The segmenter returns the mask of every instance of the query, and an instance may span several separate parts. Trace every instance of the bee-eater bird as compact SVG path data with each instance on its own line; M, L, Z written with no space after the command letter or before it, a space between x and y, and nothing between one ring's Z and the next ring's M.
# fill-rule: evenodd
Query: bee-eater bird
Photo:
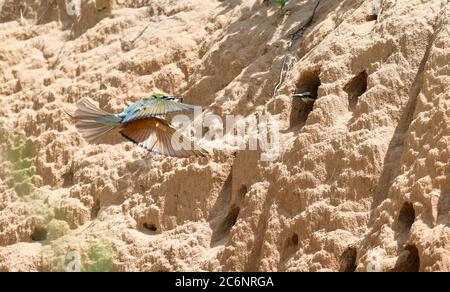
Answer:
M280 7L280 9L284 9L287 0L263 0L266 2L270 5L270 4L276 6Z
M306 92L302 93L294 94L293 97L300 97L303 102L307 105L313 105L317 98L313 93L309 92Z
M178 138L171 139L177 131L170 123L160 117L161 116L169 113L193 110L195 106L181 103L182 99L177 97L161 94L153 94L151 97L140 100L127 107L124 111L118 114L111 114L97 107L93 102L86 98L82 99L77 105L77 108L73 115L69 114L75 122L76 128L89 143L98 143L102 136L114 129L119 129L120 134L127 139L141 147L149 151L163 155L175 157L206 156L207 151L201 148L199 150L189 149L184 149L182 144ZM192 147L192 141L180 134L177 136Z
M271 0L271 4L273 5L277 5L278 6L282 9L284 8L286 4L286 0Z

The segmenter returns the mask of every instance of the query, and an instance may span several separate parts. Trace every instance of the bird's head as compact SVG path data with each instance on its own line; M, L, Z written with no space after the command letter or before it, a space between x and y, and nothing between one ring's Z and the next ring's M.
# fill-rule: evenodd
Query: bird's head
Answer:
M298 93L293 95L293 97L295 97L299 98L306 104L313 104L317 98L315 95L310 92L305 92L303 93Z
M165 93L161 92L159 93L154 93L152 96L152 98L158 98L169 97L169 95Z
M313 94L310 92L304 92L302 93L298 93L293 95L294 97L309 98L307 97L311 98L314 98Z
M182 103L183 101L183 97L179 96L170 95L165 93L154 93L151 98L162 98L170 100L174 100L174 101Z

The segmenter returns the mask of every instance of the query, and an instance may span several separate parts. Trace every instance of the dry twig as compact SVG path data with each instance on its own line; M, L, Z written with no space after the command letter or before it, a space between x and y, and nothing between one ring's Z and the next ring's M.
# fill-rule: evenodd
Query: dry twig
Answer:
M283 62L280 74L279 82L276 85L274 91L273 96L275 96L277 92L284 82L291 67L295 60L295 58L292 54L291 49L296 41L297 40L302 37L307 28L313 23L315 15L321 0L317 0L312 13L308 21L293 33L291 34L291 38L289 42L288 49L283 58Z

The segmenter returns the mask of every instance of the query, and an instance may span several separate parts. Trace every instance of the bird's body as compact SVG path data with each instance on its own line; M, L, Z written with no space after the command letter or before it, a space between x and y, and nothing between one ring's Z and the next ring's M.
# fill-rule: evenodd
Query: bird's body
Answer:
M317 98L313 93L309 92L306 92L302 93L294 94L293 97L297 97L301 98L302 101L307 105L313 105Z
M269 0L272 5L280 7L280 9L284 9L284 8L286 4L286 0Z
M124 123L149 117L153 117L160 116L171 113L189 110L193 110L195 107L191 105L181 103L181 99L177 97L168 96L164 94L156 94L151 97L142 99L136 102L129 106L121 113L116 116L122 118L122 122Z
M73 115L69 115L75 120L75 125L78 130L87 141L91 143L98 143L101 137L113 129L118 129L121 135L139 146L149 151L168 156L178 157L199 156L206 156L206 151L200 148L198 150L184 149L181 142L177 137L192 144L190 140L180 134L175 137L176 130L160 116L170 113L188 110L193 110L195 106L181 103L181 99L163 94L155 94L149 98L145 98L134 103L118 114L112 114L104 111L99 108L88 99L82 99L77 105L77 109Z

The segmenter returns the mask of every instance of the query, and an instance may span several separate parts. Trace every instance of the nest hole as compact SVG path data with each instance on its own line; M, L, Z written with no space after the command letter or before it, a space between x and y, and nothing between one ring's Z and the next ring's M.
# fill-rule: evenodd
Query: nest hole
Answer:
M47 238L48 232L45 228L41 227L37 227L39 228L36 228L31 236L31 240L37 242L45 241Z
M420 264L420 259L418 250L416 246L414 245L409 245L405 247L405 249L408 253L409 254L405 257L401 257L397 262L393 270L391 271L396 272L419 272Z
M96 218L97 218L101 208L101 204L99 199L96 199L94 202L94 203L91 209L91 220L95 219Z
M284 245L284 249L287 250L291 249L292 251L292 248L297 248L299 244L299 239L298 234L294 232L290 237L286 238Z
M309 103L305 103L301 98L294 97L293 100L290 121L290 127L303 126L306 122L309 115L313 109L314 104L315 100ZM320 76L319 78L320 73L317 71L303 73L301 78L297 86L295 94L300 94L309 93L316 98L318 97L318 92L321 85Z
M236 223L240 212L240 208L236 205L232 205L227 214L223 219L217 226L213 232L211 239L211 246L215 246L218 244L222 244L221 242L223 241L230 232L232 228Z
M354 111L358 103L359 99L360 96L364 94L367 90L367 83L368 75L366 71L363 71L354 77L344 88L344 89L348 96L348 100L349 108L350 111Z
M294 232L290 237L286 238L283 249L282 254L282 261L284 261L288 258L294 254L298 247L299 243L299 239L298 234Z
M27 196L32 193L32 184L27 181L25 182L19 183L15 185L14 189L17 194L18 195L22 197Z
M245 196L248 192L248 187L246 185L242 185L239 190L239 193L240 197L245 197Z
M142 228L143 226L144 230L151 232L153 232L153 233L157 231L157 228L155 224L151 223L143 223Z
M299 238L297 233L293 233L292 237L290 239L290 245L294 247L298 247L299 242Z
M339 271L342 272L353 272L355 271L357 266L356 263L357 256L357 252L356 248L350 247L348 247L341 256L340 264L340 268Z
M236 205L232 205L227 214L225 218L222 220L213 234L212 238L212 242L213 244L219 241L227 236L230 232L232 228L236 223L240 212L240 208Z
M367 15L365 19L367 23L368 22L377 21L378 17L378 15L376 14L370 14L372 15Z
M74 175L72 171L69 171L62 176L63 180L63 188L68 188L74 184Z
M415 211L413 205L409 202L405 202L402 207L399 213L398 220L398 230L400 233L409 232L415 220Z
M231 229L236 223L240 212L240 208L238 206L234 205L230 208L230 209L222 224L222 228L224 231L224 233L229 233L229 232Z

